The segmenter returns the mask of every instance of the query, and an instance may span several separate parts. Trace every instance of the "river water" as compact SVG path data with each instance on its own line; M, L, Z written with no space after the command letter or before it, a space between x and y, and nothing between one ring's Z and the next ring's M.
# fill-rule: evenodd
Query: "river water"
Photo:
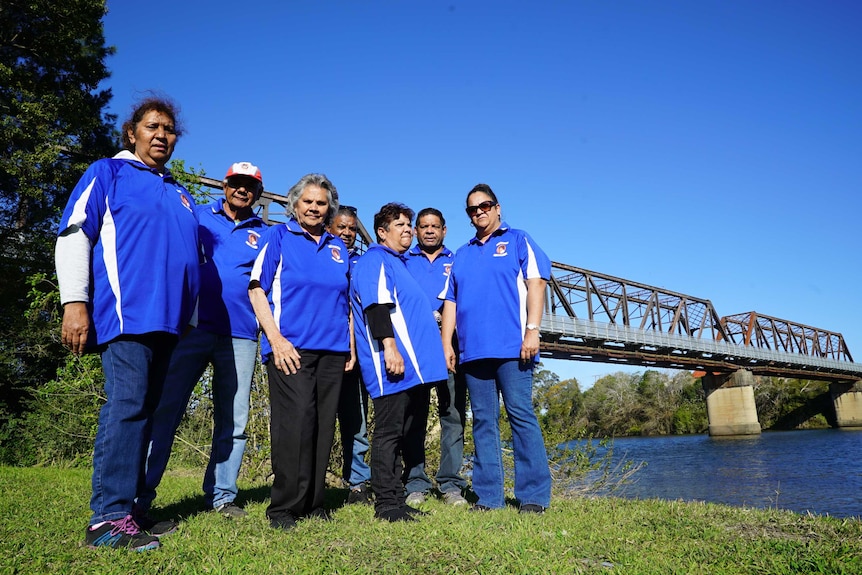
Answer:
M613 494L623 497L715 502L735 506L785 509L797 512L840 517L862 517L862 430L829 429L804 431L766 432L758 436L723 438L716 438L706 435L618 438L613 441L613 461L646 462L646 466L634 474L631 484L625 485Z

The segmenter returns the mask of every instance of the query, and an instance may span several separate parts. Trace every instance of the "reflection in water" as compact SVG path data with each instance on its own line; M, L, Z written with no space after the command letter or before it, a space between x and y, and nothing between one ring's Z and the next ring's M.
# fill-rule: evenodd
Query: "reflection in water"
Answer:
M761 508L779 508L838 517L862 517L862 430L816 430L812 431L769 432L756 437L712 438L706 435L635 438L618 438L613 441L614 461L629 460L648 464L636 473L631 484L623 486L616 494L625 497L694 500Z

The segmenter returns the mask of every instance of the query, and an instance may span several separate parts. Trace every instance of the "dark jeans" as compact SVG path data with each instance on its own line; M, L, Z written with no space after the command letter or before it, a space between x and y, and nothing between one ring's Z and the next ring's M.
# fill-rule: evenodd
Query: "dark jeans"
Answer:
M405 466L415 462L402 461L405 443L411 442L424 441L430 386L420 385L395 394L382 396L373 400L375 425L372 440L371 485L375 495L375 511L379 513L403 506L405 501L405 496L402 480L402 473ZM421 454L424 461L424 446Z
M105 379L104 388L107 399L100 412L94 447L90 525L121 518L131 513L133 502L140 486L144 484L146 449L151 430L152 414L158 404L172 353L177 341L176 336L165 333L153 333L136 336L125 336L108 344L101 355Z
M335 420L346 355L300 349L301 363L299 371L293 375L287 375L277 369L271 360L267 362L270 395L271 417L270 421L272 462L274 477L271 493L271 502L266 513L271 520L289 516L298 518L323 509L325 478L334 436Z

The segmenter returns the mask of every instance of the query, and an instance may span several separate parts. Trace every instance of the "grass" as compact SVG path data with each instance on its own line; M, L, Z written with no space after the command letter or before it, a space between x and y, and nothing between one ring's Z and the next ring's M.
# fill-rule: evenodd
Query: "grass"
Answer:
M736 508L711 504L652 500L636 501L608 497L555 499L545 516L521 516L514 508L486 513L472 513L431 500L422 507L431 514L413 523L390 524L374 519L371 506L342 506L347 491L330 489L327 506L337 508L332 521L308 520L289 533L270 529L265 514L270 488L265 484L241 484L240 501L251 514L244 520L229 520L201 510L200 471L168 471L160 491L154 518L183 518L179 532L165 538L160 549L144 553L83 548L83 534L89 515L89 471L82 469L0 467L0 574L53 573L267 574L272 573L402 573L445 574L479 573L764 574L815 573L862 574L862 521L800 515L785 511Z

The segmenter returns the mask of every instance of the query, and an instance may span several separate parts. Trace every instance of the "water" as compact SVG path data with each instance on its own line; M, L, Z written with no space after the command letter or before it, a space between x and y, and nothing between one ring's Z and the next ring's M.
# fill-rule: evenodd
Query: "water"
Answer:
M613 441L614 459L648 463L632 477L633 483L614 493L623 497L715 502L735 506L785 509L797 512L840 517L862 517L862 430L844 430L836 429L763 433L758 436L726 438L713 438L706 435L638 438L618 438Z

